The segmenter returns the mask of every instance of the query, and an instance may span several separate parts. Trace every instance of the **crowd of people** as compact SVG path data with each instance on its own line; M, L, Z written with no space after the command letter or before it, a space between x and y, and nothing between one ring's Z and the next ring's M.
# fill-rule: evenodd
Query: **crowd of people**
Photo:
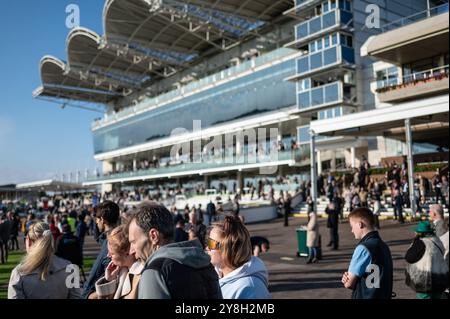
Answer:
M184 210L161 204L163 200L183 193L182 188L159 188L152 192L144 188L127 191L46 197L34 206L3 210L0 219L0 243L2 263L7 262L9 250L19 249L19 233L24 232L24 244L27 254L11 274L8 298L79 298L92 299L115 298L145 299L222 298L232 299L255 298L270 298L267 270L259 255L268 251L271 245L265 237L251 237L240 211L240 200L245 196L268 199L278 206L284 218L284 226L288 226L293 196L299 196L308 208L307 240L308 264L318 263L321 258L321 238L318 218L311 195L311 181L300 182L296 177L279 177L275 179L261 179L236 192L229 210L211 200L205 207L186 205ZM328 248L339 250L339 226L346 210L353 234L359 242L352 257L348 270L342 277L343 286L353 290L353 298L392 298L392 258L388 247L381 238L379 217L382 204L391 201L396 217L401 224L405 221L403 210L409 206L409 187L404 168L393 167L383 179L376 179L368 174L369 164L365 162L354 172L352 180L344 177L319 176L316 182L319 195L328 199L327 208ZM421 221L416 229L416 236L406 254L406 284L417 292L417 298L440 298L448 286L448 225L443 215L448 202L448 176L437 174L431 181L417 174L414 189L421 207L432 222ZM101 248L87 279L84 275L83 264L84 243L86 235L93 235ZM67 274L63 270L69 265L78 265L84 285L82 289L66 287ZM372 289L363 283L369 275L368 265L375 265L381 269L382 288ZM277 185L296 185L295 194L286 191L274 192ZM124 204L128 201L141 203L131 208ZM26 211L26 220L21 220Z
M25 224L25 245L27 254L11 275L8 293L8 298L80 298L93 299L114 298L147 299L222 298L233 299L256 298L270 298L267 269L258 255L269 250L271 244L265 237L251 237L238 210L227 213L219 212L212 200L203 212L202 207L187 209L184 213L173 208L169 210L163 205L147 201L130 211L123 212L116 202L105 200L94 207L72 206L83 201L62 201L42 220L30 213ZM367 206L354 207L349 216L352 232L359 241L347 271L342 278L343 286L353 290L353 298L392 298L392 258L378 231L375 215ZM448 286L441 283L448 282L448 229L441 204L430 205L429 215L432 222L420 222L416 229L416 235L411 246L405 254L407 265L406 284L416 291L418 298L440 298ZM83 263L83 241L87 234L93 234L101 247L98 256L82 289L66 287L65 282L68 275L64 270L69 265L77 265L82 271ZM309 213L307 244L309 251L308 263L317 263L321 256L319 225L316 213L311 209ZM341 210L333 196L327 208L330 245L334 249L339 249L337 230ZM372 289L363 284L371 272L366 272L367 266L373 264L381 268L382 289ZM14 212L8 212L2 219L0 226L12 225L17 218ZM17 240L6 240L6 247L14 249ZM202 282L202 286L186 283L187 278L192 281ZM16 223L16 229L20 229L20 223ZM221 213L223 218L217 218Z
M30 221L25 242L27 255L12 272L8 289L8 298L43 298L58 299L71 298L104 299L235 299L253 298L262 299L271 297L268 288L268 272L262 260L255 256L250 234L240 217L233 214L225 216L223 220L213 222L211 229L205 237L203 242L197 238L190 240L190 236L179 241L175 240L179 224L184 222L179 213L170 212L165 206L154 202L144 202L131 212L124 215L117 204L111 201L104 201L95 207L95 221L99 234L97 238L101 246L100 252L82 289L66 285L68 273L64 272L67 266L75 263L57 252L66 250L56 243L60 238L55 241L54 220L40 221ZM63 231L70 229L69 223L63 225ZM264 242L263 249L268 250L268 242ZM195 217L191 216L190 222L196 224ZM260 245L261 239L256 239L255 246Z

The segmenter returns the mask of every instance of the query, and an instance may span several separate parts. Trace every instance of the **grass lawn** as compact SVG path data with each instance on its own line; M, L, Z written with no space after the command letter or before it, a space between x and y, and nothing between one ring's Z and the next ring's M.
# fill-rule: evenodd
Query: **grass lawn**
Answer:
M9 253L8 262L5 264L0 264L0 299L7 299L7 292L10 275L12 271L19 263L25 253L24 251L14 251ZM85 257L84 262L84 270L86 274L89 272L92 267L94 262L95 262L95 258L91 257Z

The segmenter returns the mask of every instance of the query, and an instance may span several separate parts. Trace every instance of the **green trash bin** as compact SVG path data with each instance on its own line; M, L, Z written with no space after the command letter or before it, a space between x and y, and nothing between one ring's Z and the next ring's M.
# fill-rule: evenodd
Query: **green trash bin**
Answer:
M305 227L301 227L297 229L296 228L297 237L298 249L297 253L297 257L308 257L309 255L309 251L307 245L307 228Z

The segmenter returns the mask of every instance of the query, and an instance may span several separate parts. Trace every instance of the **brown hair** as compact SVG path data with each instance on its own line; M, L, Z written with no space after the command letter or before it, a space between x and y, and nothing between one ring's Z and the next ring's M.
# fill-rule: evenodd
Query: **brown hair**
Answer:
M103 218L103 219L108 225L113 227L114 226L119 222L120 216L120 211L119 206L115 203L111 201L105 201L98 205L95 209L95 217L98 218Z
M108 235L108 242L113 250L119 253L125 253L129 251L130 245L127 234L127 227L126 225L122 225L113 229Z
M373 212L369 209L364 207L354 209L349 215L348 218L350 219L355 218L359 218L366 222L368 227L369 227L373 228L375 224L375 220Z
M232 216L226 216L224 221L214 224L214 228L218 229L222 232L221 245L221 253L224 265L231 268L235 269L240 267L251 259L252 253L252 248L250 239L250 235L247 229L238 217Z

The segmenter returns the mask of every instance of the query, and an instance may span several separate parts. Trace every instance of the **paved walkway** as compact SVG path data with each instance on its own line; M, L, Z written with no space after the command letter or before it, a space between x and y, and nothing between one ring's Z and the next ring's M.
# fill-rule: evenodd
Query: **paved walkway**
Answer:
M340 250L335 251L323 246L328 243L329 235L325 220L320 220L320 232L322 236L323 260L316 264L307 265L305 258L296 258L297 247L296 228L307 223L305 218L290 218L290 227L283 227L283 221L279 220L261 224L247 225L252 236L265 236L271 241L271 250L266 254L261 255L269 271L270 291L275 299L283 298L306 299L310 298L327 299L349 299L352 293L343 287L341 281L342 275L347 269L354 249L357 243L350 230L349 222L343 222L339 227L340 245ZM408 224L401 225L394 221L382 221L380 234L390 247L394 263L394 290L398 299L415 298L415 293L404 284L405 277L404 272L406 265L403 257L410 244L414 234L412 230L415 224Z

